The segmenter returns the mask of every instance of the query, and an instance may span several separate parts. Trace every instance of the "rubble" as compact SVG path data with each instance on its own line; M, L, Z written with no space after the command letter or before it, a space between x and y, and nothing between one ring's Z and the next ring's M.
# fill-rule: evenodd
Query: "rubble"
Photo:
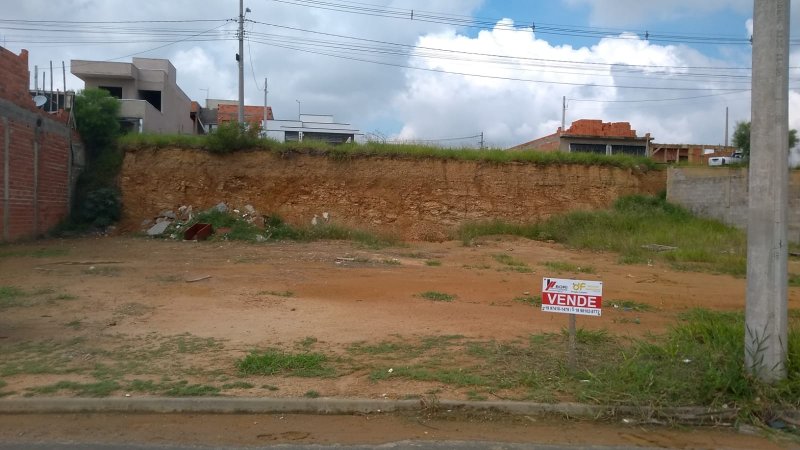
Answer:
M170 221L166 221L159 222L154 225L145 232L150 236L155 236L163 234L171 223Z

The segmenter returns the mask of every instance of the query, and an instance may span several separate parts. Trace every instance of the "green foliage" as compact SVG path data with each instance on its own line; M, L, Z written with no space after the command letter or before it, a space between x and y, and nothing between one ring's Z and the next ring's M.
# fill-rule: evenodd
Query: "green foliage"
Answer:
M685 209L667 202L661 197L635 195L618 199L611 210L589 211L577 211L554 216L541 222L529 224L511 224L499 221L466 224L458 230L459 238L468 246L479 236L502 234L514 235L537 240L554 240L574 248L618 252L623 263L645 263L649 261L660 260L680 270L703 270L742 276L746 273L746 235L741 231L713 220L697 218ZM649 244L659 244L678 248L668 252L654 252L642 247Z
M213 153L221 154L230 153L235 151L255 148L259 147L260 139L260 127L247 126L249 124L241 124L237 122L228 122L222 124L212 133L207 136L205 143L206 148Z
M751 147L751 122L740 121L742 122L737 122L734 130L732 142L735 147L739 148L742 152L745 160L749 158ZM788 135L788 148L790 150L796 146L798 142L797 129L790 129Z
M271 349L261 352L253 352L237 362L237 368L242 375L271 375L282 374L300 377L318 377L331 376L334 372L326 366L327 357L319 353L301 353L295 354L287 353L277 349Z
M110 95L106 90L89 88L82 91L75 97L74 106L74 113L78 131L85 145L90 157L95 156L114 146L114 142L119 133L120 127L117 117L120 107L119 101Z
M101 228L106 227L114 223L120 219L122 211L122 206L120 198L116 190L111 188L101 188L88 192L78 206L80 220L95 227Z
M797 408L800 403L800 332L796 325L790 328L787 379L772 386L763 384L752 378L746 371L744 365L744 318L742 313L716 312L699 309L683 314L680 321L663 339L638 341L625 351L622 359L598 371L588 374L590 382L586 383L581 393L582 398L604 403L648 404L659 406L679 406L701 405L711 407L740 407L745 414L766 412L777 405Z
M526 296L514 297L513 301L529 305L536 307L540 307L542 304L542 300L541 296Z
M120 389L120 385L117 382L109 380L106 380L93 383L83 383L68 381L61 381L51 385L28 388L29 392L37 394L52 394L62 390L70 390L80 396L101 397L105 397Z

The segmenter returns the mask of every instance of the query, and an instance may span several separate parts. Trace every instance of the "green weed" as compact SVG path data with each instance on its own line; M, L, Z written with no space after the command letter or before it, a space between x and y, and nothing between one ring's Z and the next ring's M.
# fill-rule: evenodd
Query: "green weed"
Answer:
M318 398L320 397L320 393L318 391L312 390L308 390L310 391L305 392L303 396L307 398Z
M536 307L540 307L542 304L542 300L541 296L521 296L519 297L514 297L513 301L529 305Z
M253 384L247 382L239 381L237 382L230 383L224 384L222 385L222 389L251 389L255 387Z
M442 265L441 261L435 260L426 260L425 263L426 266L433 267L438 267Z
M433 301L442 302L451 302L455 300L457 296L449 294L435 291L425 291L427 292L420 293L419 296L425 299Z
M651 305L631 300L611 300L603 303L613 306L612 307L621 309L627 311L631 311L642 312L651 311L654 309Z
M0 286L0 309L5 309L5 308L21 306L25 305L23 298L28 294L20 289L13 286Z
M557 272L563 272L580 273L591 274L595 273L595 269L590 266L579 266L575 264L570 263L561 261L547 261L542 263L542 265L551 270Z
M280 297L290 298L294 296L295 294L291 291L285 290L287 291L261 291L256 294L259 295L268 295Z

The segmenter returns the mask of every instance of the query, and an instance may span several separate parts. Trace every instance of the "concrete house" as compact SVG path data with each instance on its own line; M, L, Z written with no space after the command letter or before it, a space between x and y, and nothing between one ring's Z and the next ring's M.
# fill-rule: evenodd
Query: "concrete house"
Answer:
M509 150L528 150L596 153L610 155L623 154L637 156L651 156L651 139L649 132L644 137L639 137L628 122L605 123L600 120L581 119L576 121L566 130L558 129L555 133L514 147Z
M268 120L264 128L268 137L283 142L299 142L310 140L320 141L335 145L344 143L355 142L356 137L362 134L350 124L335 122L333 115L307 114L301 114L298 120Z
M176 69L167 59L133 58L131 63L71 60L71 73L84 81L86 88L102 88L121 101L120 119L123 123L123 129L136 132L179 134L192 134L195 126L190 116L191 102L188 96L181 90L176 81Z

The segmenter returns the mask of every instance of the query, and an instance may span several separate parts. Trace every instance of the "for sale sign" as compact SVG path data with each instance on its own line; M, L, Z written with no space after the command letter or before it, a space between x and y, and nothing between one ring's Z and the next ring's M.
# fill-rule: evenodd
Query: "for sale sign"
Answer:
M548 278L543 278L542 291L542 312L548 312L596 316L601 316L602 300L602 281L579 280Z

